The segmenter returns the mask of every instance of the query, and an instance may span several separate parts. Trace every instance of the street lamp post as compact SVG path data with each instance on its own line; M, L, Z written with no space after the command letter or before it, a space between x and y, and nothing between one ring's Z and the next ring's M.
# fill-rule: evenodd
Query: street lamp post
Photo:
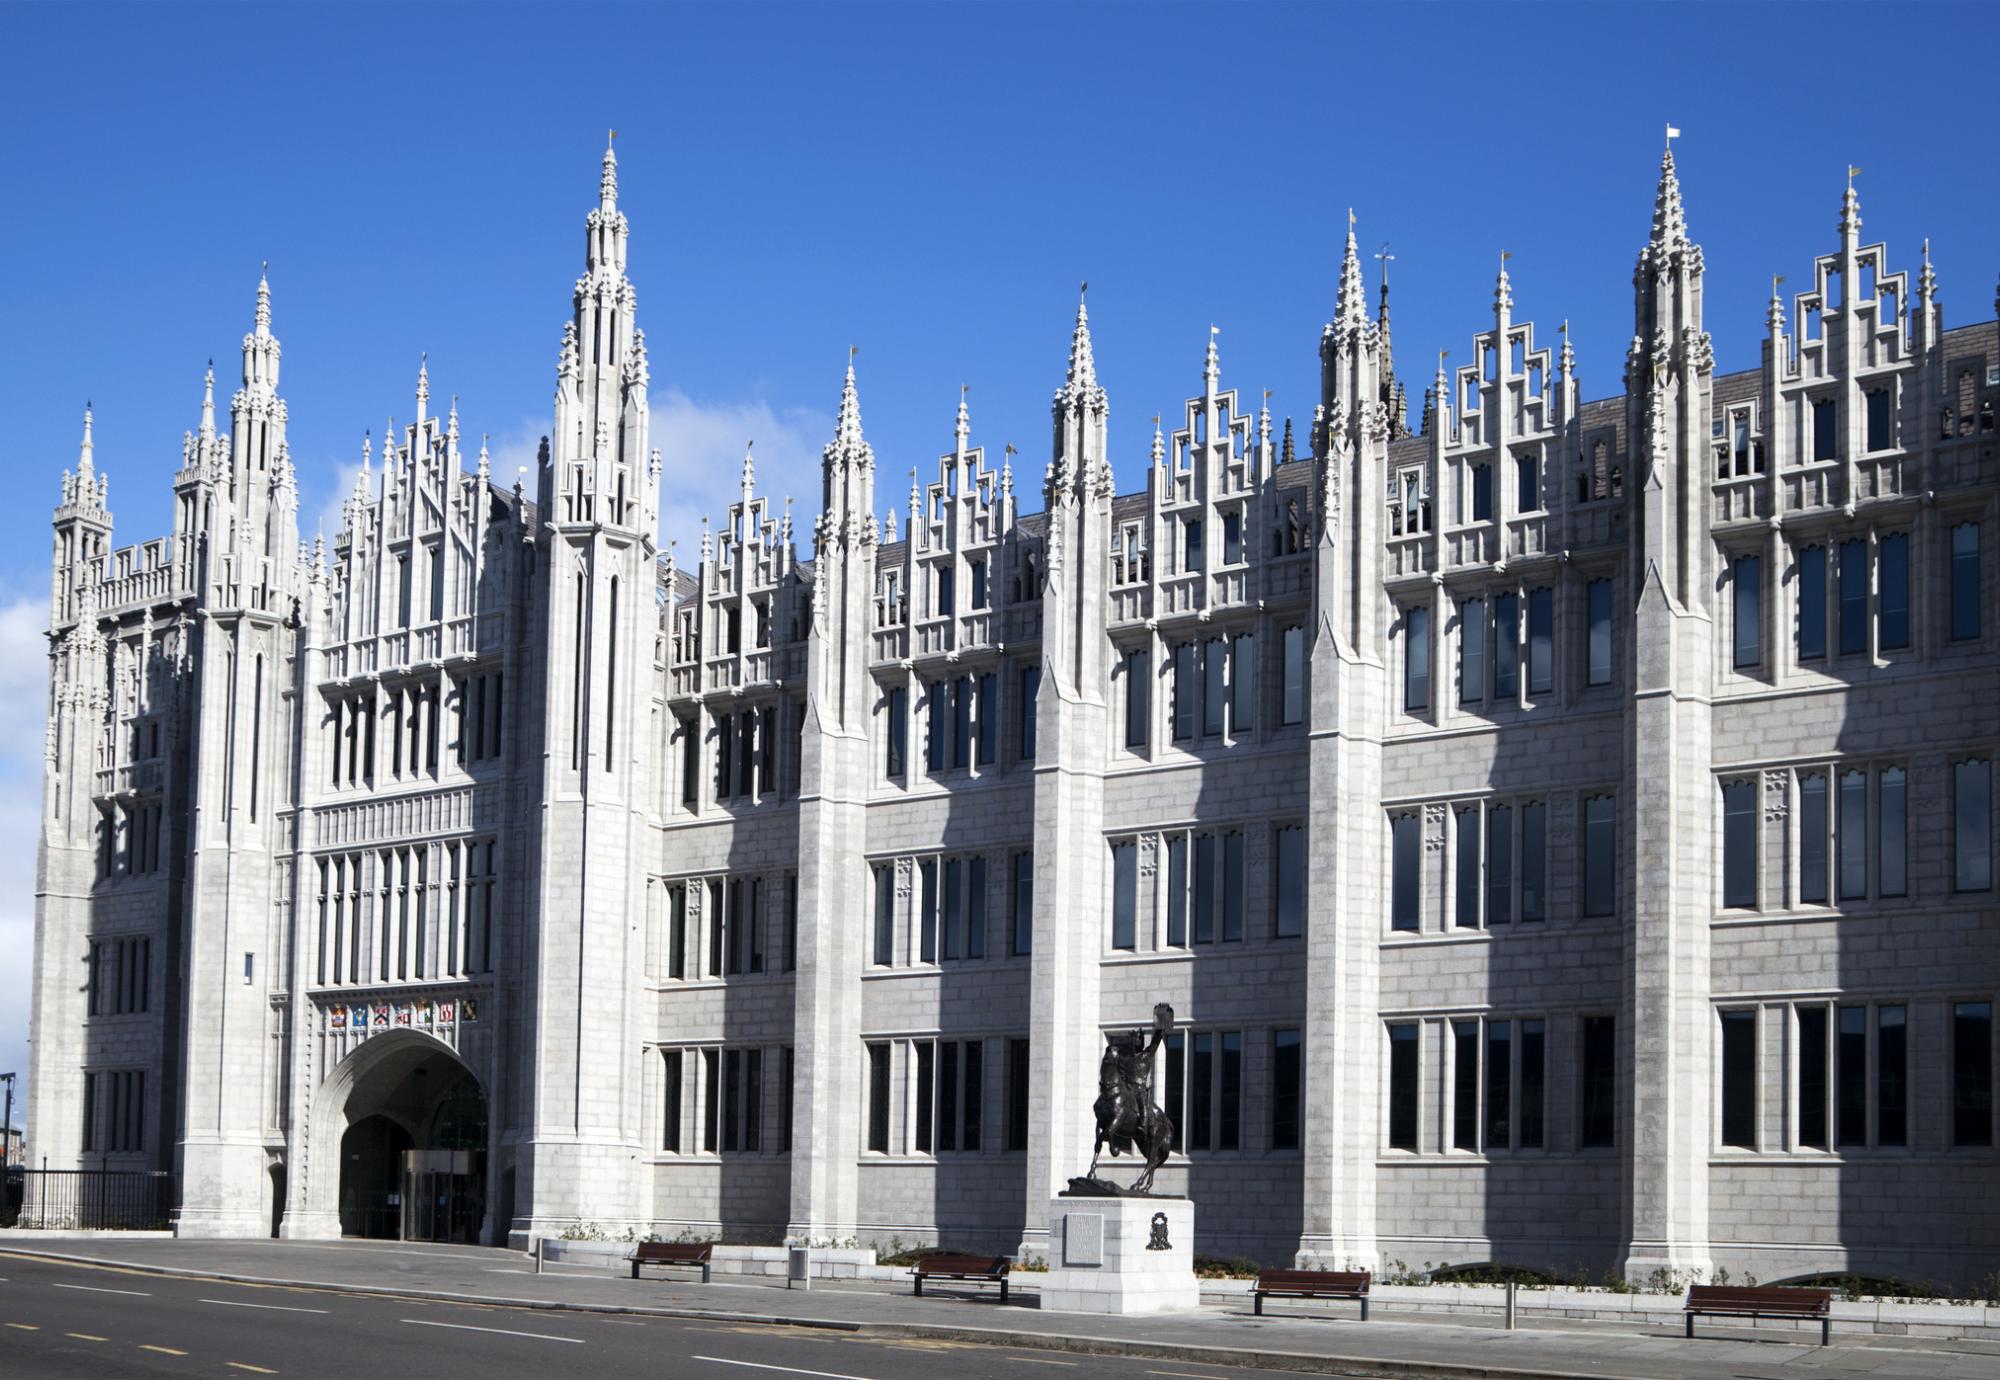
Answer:
M12 1108L15 1072L0 1073L0 1082L5 1082L4 1118L0 1120L0 1171L11 1166L12 1144Z

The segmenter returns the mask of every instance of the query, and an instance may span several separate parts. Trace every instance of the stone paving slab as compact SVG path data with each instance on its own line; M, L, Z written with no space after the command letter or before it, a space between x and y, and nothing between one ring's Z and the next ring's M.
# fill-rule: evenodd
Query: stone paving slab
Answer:
M818 1282L808 1291L765 1280L630 1279L598 1268L554 1266L537 1276L531 1259L505 1250L376 1242L22 1240L11 1235L0 1248L81 1263L356 1292L387 1292L535 1308L576 1308L824 1326L1083 1353L1116 1354L1329 1374L1419 1377L1604 1377L1608 1380L1838 1380L1878 1376L1888 1380L2000 1380L2000 1343L1835 1333L1834 1346L1821 1348L1789 1332L1716 1328L1689 1342L1678 1331L1632 1322L1548 1319L1509 1333L1494 1319L1432 1313L1405 1305L1373 1309L1370 1323L1358 1322L1351 1305L1286 1302L1281 1312L1257 1318L1244 1300L1213 1300L1185 1313L1128 1318L1042 1312L1026 1289L1021 1304L1000 1306L995 1291L944 1292L918 1300L906 1288L856 1281Z

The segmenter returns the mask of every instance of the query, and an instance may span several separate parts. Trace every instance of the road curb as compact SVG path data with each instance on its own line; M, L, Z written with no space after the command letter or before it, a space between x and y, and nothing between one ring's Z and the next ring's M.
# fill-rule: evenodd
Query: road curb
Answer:
M714 1309L679 1308L481 1295L368 1284L286 1279L110 1259L19 1247L11 1242L0 1244L0 1256L11 1255L83 1266L110 1267L142 1274L296 1290L551 1312L576 1312L836 1331L888 1339L904 1338L1089 1355L1180 1361L1223 1367L1392 1380L1622 1380L1608 1371L1581 1372L1468 1365L1143 1341L936 1324L819 1319Z

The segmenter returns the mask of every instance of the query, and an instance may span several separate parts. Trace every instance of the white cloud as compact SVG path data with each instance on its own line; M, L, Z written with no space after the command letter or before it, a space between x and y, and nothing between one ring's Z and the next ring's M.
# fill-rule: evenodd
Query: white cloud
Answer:
M662 456L660 541L677 540L679 566L689 569L697 558L702 516L718 522L739 493L745 443L753 440L756 492L772 499L774 511L781 512L785 496L794 497L794 533L802 558L810 555L810 524L821 504L820 451L832 432L831 416L808 408L774 408L769 401L704 403L690 398L678 388L670 388L652 399L652 437Z
M7 730L0 737L0 954L8 957L0 963L0 1071L18 1071L22 1077L16 1086L15 1121L24 1121L23 1097L28 1069L27 1043L31 995L35 881L39 835L48 667L45 627L48 612L46 599L19 598L0 606L0 722Z

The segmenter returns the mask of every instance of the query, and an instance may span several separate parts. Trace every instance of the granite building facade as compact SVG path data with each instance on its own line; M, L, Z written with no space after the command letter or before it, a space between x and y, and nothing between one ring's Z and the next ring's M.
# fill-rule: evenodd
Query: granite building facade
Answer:
M2000 925L1992 875L2000 654L2000 344L1991 320L1947 331L1927 248L1915 274L1863 237L1853 187L1801 290L1771 299L1761 368L1718 375L1671 151L1638 262L1623 394L1585 402L1570 345L1519 318L1504 265L1469 356L1430 379L1415 427L1392 358L1387 286L1371 313L1351 227L1305 436L1225 384L1215 338L1182 411L1154 428L1141 492L1115 493L1105 395L1080 302L1032 514L959 409L949 443L905 495L880 493L850 362L809 533L743 469L742 490L687 566L657 548L658 491L676 480L649 437L649 369L609 150L558 362L553 424L531 484L498 482L418 381L415 418L368 448L338 536L302 546L267 285L225 422L209 389L182 449L170 536L118 549L88 430L55 514L49 738L35 956L33 1130L50 1163L175 1170L184 1235L391 1235L517 1243L587 1222L610 1232L922 1241L1039 1251L1047 1197L1087 1164L1101 1035L1177 1010L1157 1076L1180 1142L1159 1183L1195 1197L1200 1250L1354 1265L1497 1262L1538 1268L1978 1278L2000 1229L1994 1097Z

